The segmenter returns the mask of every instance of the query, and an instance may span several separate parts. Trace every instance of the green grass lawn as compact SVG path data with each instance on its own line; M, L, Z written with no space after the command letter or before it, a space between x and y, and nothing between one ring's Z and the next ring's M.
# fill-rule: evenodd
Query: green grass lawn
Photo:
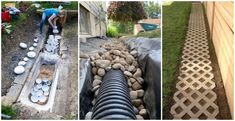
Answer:
M143 37L154 38L162 36L161 35L161 31L159 29L157 30L150 31L142 32L139 33L135 36L139 37Z
M15 119L16 117L16 110L11 106L2 105L1 108L1 113L6 115L11 116L11 119Z
M180 62L183 48L184 40L185 40L188 23L190 13L191 9L191 3L189 2L174 2L169 5L167 5L163 6L163 118L169 118L170 105L175 87L175 86L177 79L177 73L179 69Z

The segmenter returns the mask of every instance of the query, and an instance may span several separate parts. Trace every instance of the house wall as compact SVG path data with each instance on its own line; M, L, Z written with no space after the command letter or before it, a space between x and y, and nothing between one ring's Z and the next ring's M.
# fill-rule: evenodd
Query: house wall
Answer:
M233 24L234 18L233 14L234 7L234 3L230 1L226 2L221 2L218 1L214 2L204 2L204 6L209 25L210 33L215 49L220 69L226 94L228 102L232 117L234 117L234 107L233 109L234 104L234 100L233 95L234 95L233 91L234 79L234 55L234 37L234 22Z
M83 35L86 36L90 37L95 36L105 36L106 34L106 16L104 12L99 12L102 11L100 6L102 6L103 10L106 11L106 4L105 2L97 1L82 1L80 2L79 3L80 7L79 8L83 7L83 9L86 9L88 13L88 17L87 21L88 25L88 30L89 30L88 34L85 34L80 32L81 36Z

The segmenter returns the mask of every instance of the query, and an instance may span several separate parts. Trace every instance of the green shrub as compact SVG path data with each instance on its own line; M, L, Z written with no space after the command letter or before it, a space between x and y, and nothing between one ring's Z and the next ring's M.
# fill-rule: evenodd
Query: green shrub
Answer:
M14 108L12 106L2 105L1 109L1 113L7 115L11 116L11 119L15 119L16 117L16 112Z
M109 37L117 37L118 35L118 29L114 26L108 26L107 33L105 34Z

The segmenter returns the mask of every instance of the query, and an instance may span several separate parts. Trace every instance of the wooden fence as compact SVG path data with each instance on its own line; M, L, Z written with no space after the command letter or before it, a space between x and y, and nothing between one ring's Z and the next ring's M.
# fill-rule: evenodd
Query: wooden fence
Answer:
M224 2L220 2L218 1L214 2L210 1L212 2L204 2L204 6L209 26L210 31L210 35L214 45L218 61L222 77L227 98L232 117L234 117L234 107L233 109L234 103L233 91L234 79L234 52L234 22L233 24L234 18L234 2L230 1Z

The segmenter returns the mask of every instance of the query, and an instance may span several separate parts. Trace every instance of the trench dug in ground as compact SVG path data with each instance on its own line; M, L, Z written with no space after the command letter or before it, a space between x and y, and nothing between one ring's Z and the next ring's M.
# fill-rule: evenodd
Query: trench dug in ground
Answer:
M99 87L102 82L102 79L106 72L107 72L111 69L119 69L123 71L127 81L130 93L131 99L137 119L160 119L160 108L161 103L160 101L161 87L160 79L161 52L161 43L159 38L155 38L151 39L147 38L143 38L132 38L127 40L123 39L118 39L112 38L106 39L94 38L90 38L85 41L80 41L80 90L80 119L90 119L92 110L96 99L99 92ZM142 73L140 77L136 76L138 72Z
M19 102L13 102L13 107L16 111L16 119L78 119L77 100L78 100L77 93L77 82L78 78L77 74L78 70L77 52L78 44L78 34L77 30L78 22L76 16L68 20L63 29L61 34L62 38L59 47L60 49L58 53L62 61L61 62L60 67L64 67L59 69L58 74L59 72L58 82L55 88L56 90L54 102L53 106L52 111L39 111L34 108L29 106L23 105ZM35 36L39 36L37 24L39 23L41 16L39 15L31 15L27 19L27 20L20 24L14 31L11 35L7 37L5 41L2 44L2 77L1 81L2 87L1 86L2 92L2 97L5 97L13 83L14 80L17 75L13 73L14 67L16 67L19 61L27 55L28 49L24 50L19 47L19 43L22 42L26 43L28 45L32 45ZM53 75L56 68L49 65L42 65L40 69L39 77L47 75L48 76ZM46 27L49 25L44 25L44 31L47 32ZM45 39L45 43L47 36L43 35ZM38 59L33 59L32 61L36 61ZM44 50L42 49L40 53Z

